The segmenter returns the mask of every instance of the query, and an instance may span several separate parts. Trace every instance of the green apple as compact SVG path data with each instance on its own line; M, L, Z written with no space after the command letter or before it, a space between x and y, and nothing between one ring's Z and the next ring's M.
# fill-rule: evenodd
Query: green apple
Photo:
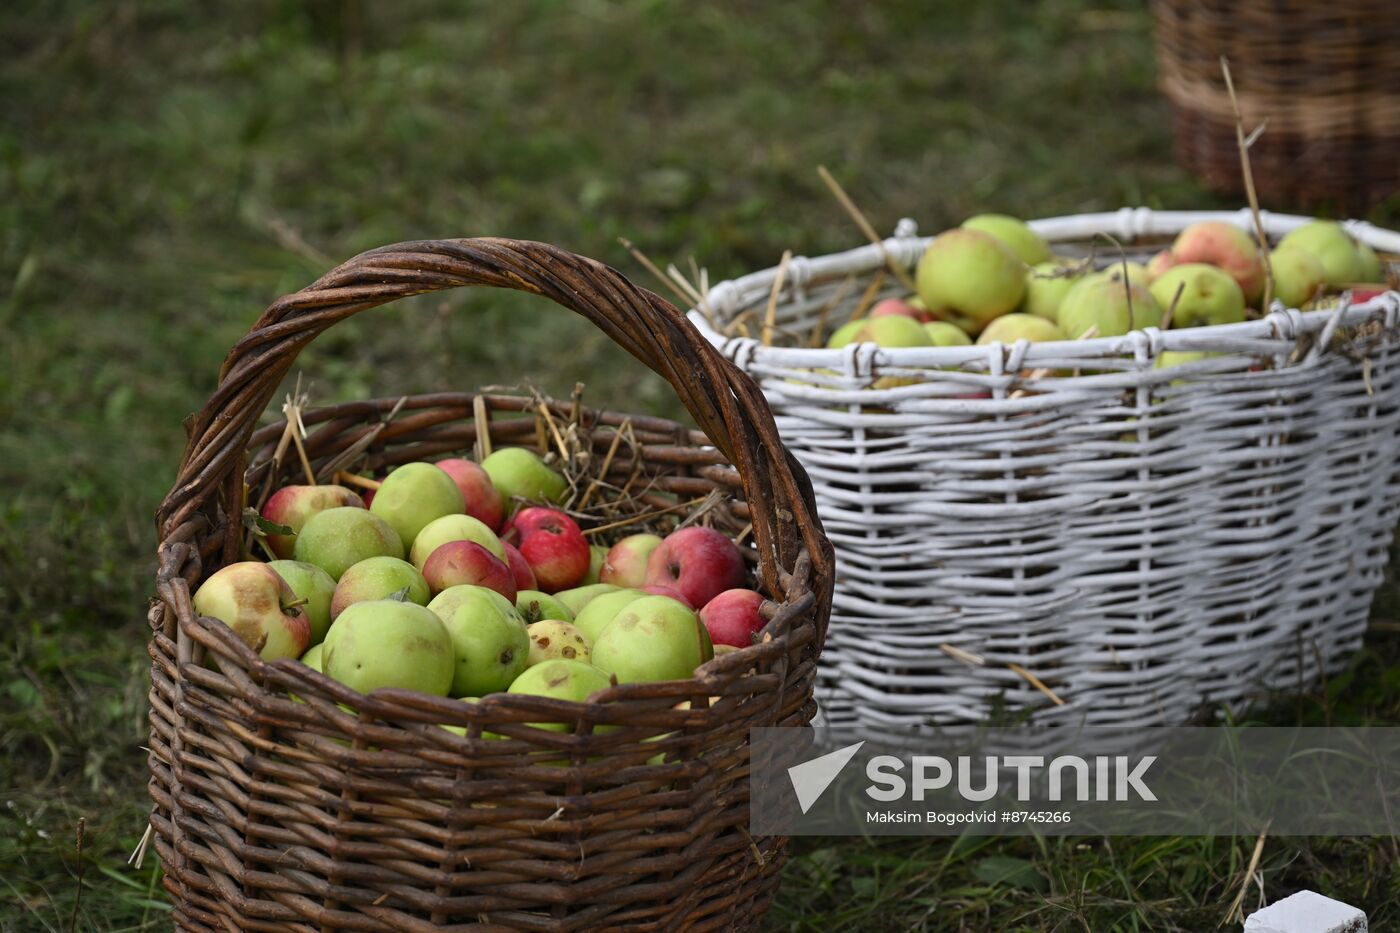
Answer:
M528 664L532 666L547 660L557 658L572 660L589 661L591 653L589 642L575 626L567 622L556 620L542 620L528 626L529 645Z
M270 522L290 528L292 535L269 535L266 540L268 547L278 558L287 559L293 555L295 538L310 517L318 512L337 507L351 507L364 508L364 503L359 495L343 487L331 485L292 485L280 488L269 497L261 511L262 517Z
M1236 282L1247 302L1256 301L1262 293L1265 280L1264 260L1253 234L1225 221L1203 221L1188 226L1177 236L1171 248L1173 264L1209 264L1222 270Z
M593 642L593 663L601 670L616 677L620 683L689 679L697 667L713 658L712 643L697 614L678 601L664 596L647 596L627 605Z
M448 473L431 463L418 462L402 465L388 474L372 499L370 511L384 519L396 530L403 542L413 542L423 527L433 520L445 516L465 513L465 499L455 480Z
M1032 342L1051 341L1058 341L1067 339L1063 331L1053 322L1037 315L1025 313L1011 313L995 319L984 329L977 342L980 346L999 341L1003 343L1014 343L1022 338Z
M625 606L648 595L643 590L630 588L596 596L589 601L575 616L574 625L591 643L595 643L602 632L616 617Z
M1362 283L1381 283L1386 282L1383 265L1379 256L1370 245L1359 240L1354 242L1360 261L1358 281Z
M1245 318L1245 296L1234 278L1218 267L1202 263L1184 263L1171 268L1152 283L1150 290L1152 295L1163 308L1171 307L1175 300L1172 322L1173 327L1184 327L1242 322Z
M578 703L586 702L591 695L610 688L612 683L608 675L592 665L581 661L562 659L551 659L528 668L509 685L508 693L542 696ZM572 731L573 725L564 722L532 723L537 728L558 732ZM601 732L617 728L613 726L597 726L594 731Z
M474 585L457 585L442 591L427 606L441 618L451 638L455 660L450 693L454 696L480 696L506 689L528 664L530 641L526 624L512 603L494 590Z
M852 343L855 335L866 322L865 319L855 319L847 322L836 329L830 336L826 344L826 348L840 348Z
M1096 274L1113 281L1121 282L1124 278L1137 285L1148 288L1154 277L1144 265L1136 262L1116 260Z
M1279 243L1279 247L1297 247L1313 254L1321 263L1326 273L1328 284L1334 287L1356 282L1362 277L1363 262L1355 243L1340 224L1332 221L1315 220L1297 228L1285 235Z
M421 572L429 556L441 545L458 540L472 541L484 547L503 562L507 561L506 553L497 535L481 521L465 514L456 514L440 517L427 524L412 542L409 557L412 564Z
M323 640L331 622L331 603L337 583L323 569L311 563L289 560L270 561L268 565L290 586L297 598L307 601L300 607L310 626L310 641L318 644Z
M1155 368L1167 368L1206 359L1214 354L1207 351L1169 351L1160 353L1155 364Z
M516 608L527 624L537 621L548 619L569 622L573 621L574 615L565 604L555 597L536 590L522 590L517 593Z
M218 619L231 628L243 643L265 660L300 657L310 645L311 627L306 615L296 604L298 597L276 570L259 561L243 561L225 566L209 577L193 595L193 608L196 614Z
M1045 241L1020 219L1006 215L990 213L975 216L962 223L962 228L975 230L991 235L1008 247L1027 265L1033 266L1046 261L1050 258L1050 250Z
M609 550L605 545L590 545L590 566L582 581L579 585L591 585L601 582L600 575Z
M1021 311L1053 321L1057 320L1057 312L1065 297L1077 282L1089 274L1084 264L1062 259L1053 259L1035 265L1027 273L1026 288L1021 307Z
M953 323L942 321L932 321L922 325L933 346L972 346L972 341L966 332Z
M408 562L396 557L379 556L366 559L348 568L336 584L330 610L332 621L336 618L352 603L386 599L401 590L407 590L406 597L408 601L425 606L431 597L429 587L422 574Z
M885 316L885 317L865 319L855 334L852 342L861 343L870 342L882 347L893 348L923 347L932 345L931 337L922 324L910 318L901 316Z
M1115 280L1096 274L1083 280L1072 288L1059 309L1058 320L1061 329L1070 340L1080 339L1091 328L1097 328L1097 337L1125 336L1130 330L1160 325L1162 310L1148 289L1139 285Z
M313 670L319 672L323 672L322 656L324 646L321 642L308 649L306 653L300 658L300 662Z
M396 531L386 522L366 509L351 507L337 507L316 513L309 518L296 538L294 548L294 559L321 567L336 581L350 567L363 560L376 556L404 557L404 546Z
M563 502L568 492L568 485L562 474L545 464L537 454L524 448L512 447L496 450L482 461L481 465L505 500L508 512L513 510L519 500L559 504Z
M438 696L446 696L453 681L453 643L443 622L436 614L417 604L392 600L355 603L347 608L332 624L321 652L325 674L361 693L387 687L415 690Z
M1270 268L1273 280L1273 296L1290 308L1299 308L1310 301L1326 287L1327 275L1322 263L1311 253L1297 246L1275 248L1270 255Z
M929 307L949 308L968 319L970 329L976 331L998 316L1012 310L1020 303L1026 287L1025 265L1011 249L992 236L973 229L957 229L943 233L933 240L919 261L916 272L918 292Z
M554 598L564 605L572 614L575 619L581 610L594 598L609 593L616 592L621 588L615 585L599 583L586 586L582 586L558 592L553 594Z

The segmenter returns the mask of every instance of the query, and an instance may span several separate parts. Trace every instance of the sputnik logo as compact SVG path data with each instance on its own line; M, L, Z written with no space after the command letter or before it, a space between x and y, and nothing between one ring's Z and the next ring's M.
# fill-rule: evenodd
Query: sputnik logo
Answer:
M865 743L861 741L844 747L787 769L802 812L805 815Z

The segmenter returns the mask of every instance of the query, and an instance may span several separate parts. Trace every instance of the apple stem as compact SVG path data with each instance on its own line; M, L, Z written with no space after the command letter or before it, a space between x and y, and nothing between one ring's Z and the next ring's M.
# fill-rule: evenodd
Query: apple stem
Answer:
M305 597L301 597L281 606L284 611L299 608L307 604L309 600Z

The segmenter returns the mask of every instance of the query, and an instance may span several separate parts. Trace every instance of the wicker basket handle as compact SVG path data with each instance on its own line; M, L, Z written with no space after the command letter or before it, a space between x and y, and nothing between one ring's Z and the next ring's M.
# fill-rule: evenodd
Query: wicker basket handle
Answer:
M495 286L540 294L589 319L632 355L669 381L701 429L739 472L752 517L761 574L771 593L781 592L779 566L791 568L804 545L812 561L815 589L830 585L833 569L830 545L821 529L807 475L781 443L769 406L755 383L711 346L673 305L603 264L548 244L499 238L411 241L371 250L344 263L304 289L276 300L230 351L220 371L219 385L205 407L188 422L189 437L176 482L156 513L161 539L210 504L210 499L242 473L246 449L257 422L302 348L329 326L356 313L403 297L465 286ZM240 534L240 508L227 509L228 535Z

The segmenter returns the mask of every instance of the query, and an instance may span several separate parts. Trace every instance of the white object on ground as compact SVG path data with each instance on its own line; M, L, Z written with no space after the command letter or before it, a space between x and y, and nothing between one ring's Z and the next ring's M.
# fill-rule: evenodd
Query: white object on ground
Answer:
M1359 909L1311 891L1306 890L1294 894L1252 914L1244 922L1244 933L1368 933L1367 915Z

